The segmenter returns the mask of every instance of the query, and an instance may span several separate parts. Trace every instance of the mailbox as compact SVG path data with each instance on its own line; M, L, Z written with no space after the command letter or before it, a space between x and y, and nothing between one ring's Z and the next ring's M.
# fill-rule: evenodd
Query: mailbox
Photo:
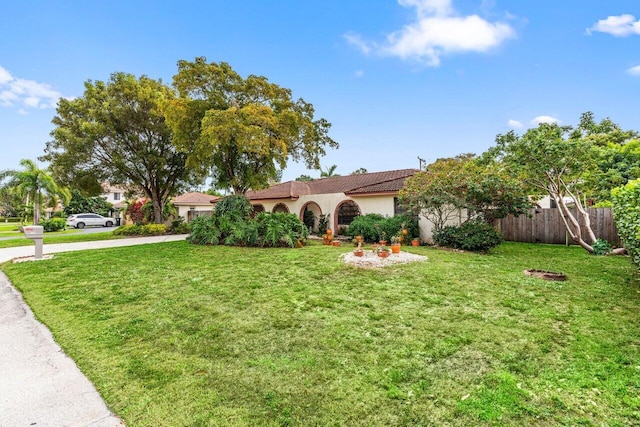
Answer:
M24 226L23 230L25 237L33 240L35 244L35 259L41 259L43 255L43 238L44 233L43 226Z
M43 239L44 229L43 231L43 226L24 226L23 229L26 238L33 239Z

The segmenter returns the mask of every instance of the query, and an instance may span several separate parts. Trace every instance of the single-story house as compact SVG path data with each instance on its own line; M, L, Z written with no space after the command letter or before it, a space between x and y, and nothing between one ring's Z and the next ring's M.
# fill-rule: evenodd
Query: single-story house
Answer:
M188 222L196 216L200 215L201 212L213 212L215 204L219 197L199 192L189 192L178 196L173 199L172 203L177 208L179 217L183 217Z
M283 212L294 213L303 221L305 211L310 209L316 220L314 227L317 231L318 218L322 215L329 215L329 225L335 232L340 233L342 228L348 226L356 216L373 213L389 216L394 216L404 212L398 201L398 191L403 188L405 179L415 174L417 168L322 178L311 181L290 181L274 185L267 189L247 192L247 196L250 200L256 212ZM420 218L421 239L425 240L430 237L432 225L426 219Z

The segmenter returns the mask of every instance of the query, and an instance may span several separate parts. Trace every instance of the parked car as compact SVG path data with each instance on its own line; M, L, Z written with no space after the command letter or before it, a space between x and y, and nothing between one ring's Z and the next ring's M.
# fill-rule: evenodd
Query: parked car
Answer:
M75 214L68 217L66 223L67 226L82 229L88 226L95 226L112 227L116 222L115 218L105 217L97 214L91 213L83 213L79 214Z

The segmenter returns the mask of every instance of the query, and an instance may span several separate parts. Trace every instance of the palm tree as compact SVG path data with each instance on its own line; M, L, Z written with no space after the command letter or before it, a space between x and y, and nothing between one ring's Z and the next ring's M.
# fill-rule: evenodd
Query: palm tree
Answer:
M38 168L34 161L27 159L20 160L20 166L24 169L19 171L13 170L5 170L0 172L0 182L8 177L9 180L5 187L10 188L24 200L26 206L33 205L34 224L38 224L40 219L40 208L45 200L45 195L48 199L59 198L65 203L69 203L70 193L66 188L58 186L46 170Z
M326 169L326 171L322 171L320 175L321 178L327 177L331 177L340 176L340 175L335 173L336 169L337 169L337 165L333 165Z

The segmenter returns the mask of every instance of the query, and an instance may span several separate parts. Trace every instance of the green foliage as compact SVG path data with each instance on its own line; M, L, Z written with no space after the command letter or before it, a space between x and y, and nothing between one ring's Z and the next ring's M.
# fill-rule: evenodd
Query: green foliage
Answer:
M322 214L319 216L318 223L318 234L321 235L325 234L329 228L329 226L330 214Z
M605 255L609 254L612 250L612 246L606 240L602 239L597 239L592 245L594 251L593 252L594 255Z
M433 233L433 241L440 246L477 252L485 252L494 247L498 246L503 240L502 236L495 228L488 224L480 221L469 221L459 226L446 226L440 229L435 229Z
M320 169L319 159L326 153L325 147L337 148L338 144L327 135L331 124L324 119L315 119L313 106L302 99L293 100L290 90L269 82L265 77L254 75L243 78L226 63L207 63L205 57L198 57L192 62L182 60L178 62L178 72L173 79L173 84L181 97L165 103L166 117L174 132L174 141L179 149L192 150L188 158L188 164L203 171L212 171L214 181L222 188L232 188L236 194L243 194L249 189L257 189L267 187L270 180L277 179L278 171L284 169L289 160L302 161L311 169Z
M105 198L99 196L93 197L86 197L78 190L71 190L71 199L64 209L64 213L68 216L73 214L86 213L95 213L104 216L109 216L113 208L111 203L107 202Z
M498 163L482 161L472 154L466 154L451 158L438 160L413 176L406 179L403 189L399 192L399 200L411 212L422 214L433 223L436 229L441 228L458 214L460 209L465 209L469 219L481 219L488 223L511 214L518 215L524 212L531 204L523 187L515 178L504 171Z
M215 205L215 215L228 217L232 220L236 220L241 221L249 219L253 211L251 203L247 197L243 195L229 195L217 201Z
M113 231L113 235L136 236L143 236L162 235L167 233L167 228L165 224L128 224L130 225L125 225L118 228Z
M384 238L400 235L404 224L405 228L410 232L405 236L407 244L413 237L419 237L419 228L417 218L411 215L405 214L392 217L386 217L379 214L368 214L358 216L354 219L347 230L347 234L352 237L359 235L362 236L365 242L378 242Z
M63 184L82 189L93 195L98 182L109 182L115 185L124 185L152 200L154 208L153 222L163 223L162 210L173 196L184 189L201 181L201 177L195 169L187 168L186 163L189 147L183 147L180 151L174 146L172 132L166 123L163 106L176 97L174 91L160 81L143 76L139 78L127 73L118 72L112 74L108 81L86 81L83 95L73 99L61 99L52 123L56 126L52 133L53 140L47 143L45 154L41 159L50 162L53 176Z
M54 218L46 220L40 221L39 225L43 226L44 232L52 232L62 230L66 227L66 219L60 218Z
M315 225L316 218L313 212L309 209L305 209L303 216L303 222L310 232L311 231L312 231Z
M186 234L190 232L190 228L188 223L186 223L184 217L177 217L179 218L173 220L170 225L169 230L172 234Z
M191 233L188 239L191 243L197 244L239 246L268 247L295 247L299 241L304 241L308 234L307 227L294 214L284 213L269 213L261 212L253 218L239 219L236 215L238 211L229 211L224 215L215 214L208 217L199 217L190 222Z
M621 187L617 188L612 191L613 207L614 219L620 236L624 243L624 245L631 257L633 263L640 268L640 180L634 180Z

